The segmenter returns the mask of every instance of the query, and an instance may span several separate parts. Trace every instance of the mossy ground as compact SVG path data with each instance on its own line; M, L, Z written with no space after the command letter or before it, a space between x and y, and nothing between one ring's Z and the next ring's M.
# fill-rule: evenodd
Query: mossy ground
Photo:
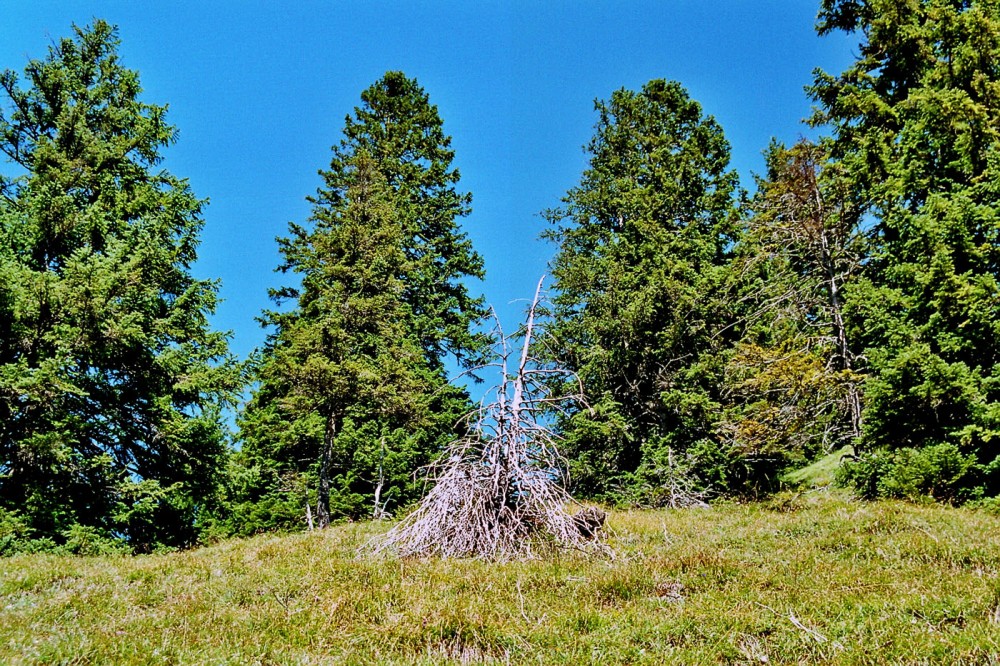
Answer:
M0 561L0 664L249 664L484 663L595 664L1000 663L1000 517L983 512L897 503L857 503L837 494L817 492L781 496L767 503L719 505L707 510L615 512L610 517L615 560L590 560L569 556L557 560L504 563L358 558L356 549L387 526L378 524L343 525L324 532L233 541L186 552L138 557L19 556Z

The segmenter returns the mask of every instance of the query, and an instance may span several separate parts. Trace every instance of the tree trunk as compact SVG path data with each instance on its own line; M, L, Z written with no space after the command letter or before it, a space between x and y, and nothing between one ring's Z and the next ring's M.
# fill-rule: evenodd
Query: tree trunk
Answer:
M384 436L380 441L380 458L378 466L378 480L374 492L374 498L373 519L377 520L386 516L385 507L381 503L381 495L385 481L383 464L386 450Z
M322 530L330 525L330 480L334 443L336 432L336 419L334 411L330 411L327 417L324 435L324 439L319 471L317 507L316 514L316 527Z
M833 332L836 341L838 358L838 371L852 371L852 357L847 338L846 328L843 318L836 275L833 260L826 246L826 241L824 237L824 261L827 269ZM861 402L858 387L852 379L849 384L847 400L851 423L851 434L853 439L857 439L861 433Z

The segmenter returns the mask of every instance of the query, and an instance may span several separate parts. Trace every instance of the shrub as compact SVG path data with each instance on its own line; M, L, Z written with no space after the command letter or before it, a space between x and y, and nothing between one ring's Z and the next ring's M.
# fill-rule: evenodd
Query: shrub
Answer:
M31 530L24 518L15 511L10 511L0 508L0 556L6 556L21 552L23 544L29 537Z
M964 502L981 496L983 491L979 482L979 469L974 455L964 454L954 444L939 444L919 449L907 448L874 451L864 454L856 460L845 462L838 472L837 479L840 484L854 488L863 499L893 498L917 501L931 499L950 502Z
M68 553L84 556L114 555L118 554L122 555L131 553L131 549L123 540L114 538L91 526L75 524L61 533L66 540L62 550Z

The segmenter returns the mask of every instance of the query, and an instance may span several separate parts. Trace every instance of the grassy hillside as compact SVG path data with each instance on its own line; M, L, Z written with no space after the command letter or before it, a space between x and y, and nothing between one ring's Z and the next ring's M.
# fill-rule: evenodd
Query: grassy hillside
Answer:
M771 664L1000 663L1000 517L964 510L888 503L858 504L834 495L812 493L755 505L724 505L709 510L622 512L611 516L617 558L612 561L586 561L570 557L558 561L497 564L476 562L357 559L356 548L386 526L350 524L319 533L234 541L189 552L133 558L82 558L32 555L0 560L0 663L230 664L397 663L542 663L546 664L719 663Z

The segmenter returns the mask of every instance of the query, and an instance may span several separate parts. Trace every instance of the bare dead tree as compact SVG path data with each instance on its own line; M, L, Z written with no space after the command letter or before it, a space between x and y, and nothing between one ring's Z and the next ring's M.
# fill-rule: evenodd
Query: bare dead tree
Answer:
M375 552L392 551L404 556L472 557L496 559L530 558L543 551L571 549L592 553L611 553L602 541L604 513L589 508L572 514L571 509L580 507L565 490L565 465L557 450L555 434L544 424L543 411L566 400L549 392L547 380L565 371L545 365L532 355L531 344L536 331L543 278L540 282L519 336L522 340L519 354L497 323L496 362L501 378L470 418L469 435L453 442L431 472L436 484L418 507L372 546Z

